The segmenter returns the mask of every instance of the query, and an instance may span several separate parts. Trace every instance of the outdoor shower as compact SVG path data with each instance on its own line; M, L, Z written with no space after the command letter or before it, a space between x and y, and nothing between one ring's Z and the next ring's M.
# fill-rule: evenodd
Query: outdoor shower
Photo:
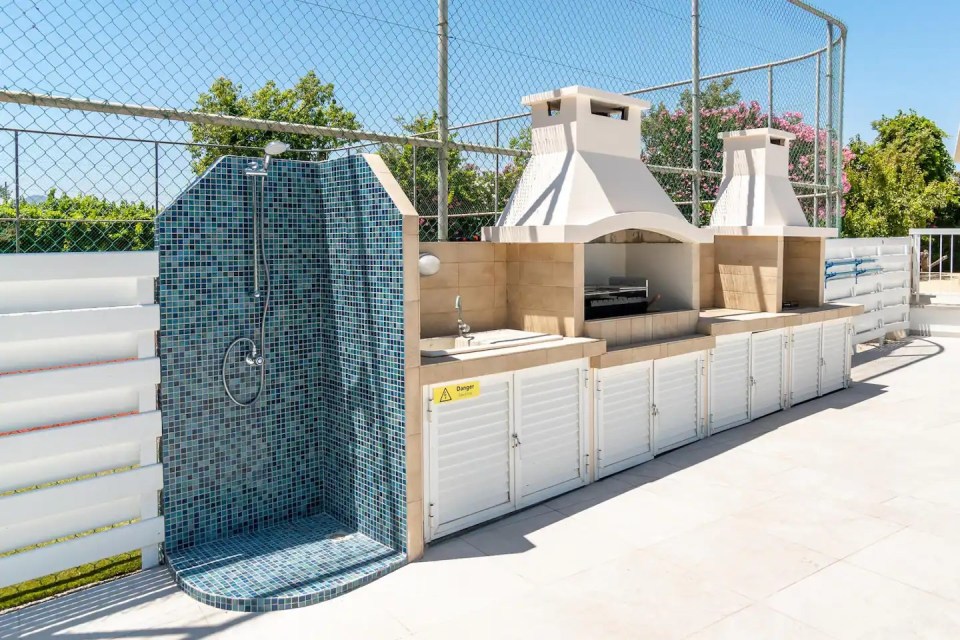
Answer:
M269 262L264 251L264 195L269 165L273 156L284 153L290 148L289 144L278 141L271 141L264 147L265 154L262 165L256 161L251 162L244 174L251 180L252 225L253 229L252 255L253 263L253 284L252 297L257 301L262 300L262 304L259 325L259 343L250 337L240 337L233 341L226 350L222 361L221 374L224 391L233 403L241 407L251 406L257 402L264 391L266 378L265 349L265 333L271 293ZM230 355L239 345L247 345L249 349L243 360L248 367L257 367L259 371L259 384L256 394L247 401L240 401L230 390L227 379L227 369ZM261 289L260 276L261 262L263 270L263 289Z

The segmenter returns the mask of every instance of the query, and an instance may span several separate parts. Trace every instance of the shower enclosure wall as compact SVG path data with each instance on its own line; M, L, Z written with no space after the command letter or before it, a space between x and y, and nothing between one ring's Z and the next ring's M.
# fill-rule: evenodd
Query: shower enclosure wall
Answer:
M224 157L188 188L157 220L157 245L160 255L162 449L165 474L166 555L179 583L191 594L221 608L265 610L318 602L375 577L403 563L405 550L403 230L401 213L364 156L319 163L273 160L264 179L262 207L264 260L269 262L271 305L262 346L265 387L258 402L245 408L230 401L222 385L221 364L230 389L240 399L252 397L258 391L260 368L245 363L246 349L236 348L223 363L225 349L238 337L258 338L262 301L253 298L253 192L259 180L245 175L251 158Z

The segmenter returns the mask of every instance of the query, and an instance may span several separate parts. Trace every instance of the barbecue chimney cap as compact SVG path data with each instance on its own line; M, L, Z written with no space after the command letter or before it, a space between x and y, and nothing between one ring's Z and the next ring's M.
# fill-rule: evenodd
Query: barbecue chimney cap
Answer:
M718 134L718 138L725 141L734 139L761 138L770 143L782 145L786 142L792 141L796 139L796 135L790 132L773 128L756 128L752 129L722 132Z
M648 110L652 104L648 101L620 94L583 86L574 85L562 88L529 95L522 98L521 104L529 107L546 102L552 102L564 97L583 96L595 99L616 107L634 107L640 110Z

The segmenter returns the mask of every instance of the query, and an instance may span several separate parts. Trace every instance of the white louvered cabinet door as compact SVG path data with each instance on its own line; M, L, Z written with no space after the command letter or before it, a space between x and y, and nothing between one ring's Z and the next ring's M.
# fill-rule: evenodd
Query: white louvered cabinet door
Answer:
M848 352L848 322L844 320L836 320L823 323L822 328L822 354L820 378L820 395L841 389L845 386Z
M750 365L751 377L751 419L756 419L782 409L785 378L785 371L786 335L783 329L752 333L751 340L751 361Z
M750 420L750 334L739 334L730 336L721 336L717 338L716 345L709 353L709 425L711 434L743 424Z
M700 435L700 419L701 413L703 352L674 356L654 361L653 370L654 407L653 412L654 434L654 453L658 454L699 439Z
M428 458L429 501L427 515L430 539L456 531L502 515L514 509L512 447L511 376L480 377L480 393L479 397L432 405L432 388L427 387L429 453Z
M652 398L652 362L640 362L606 369L599 369L596 390L596 413L598 477L604 477L644 462L653 457L651 402Z
M821 365L821 327L819 323L794 327L791 331L790 360L790 380L791 388L790 392L791 406L817 397L819 393L819 380Z
M514 374L514 410L517 439L517 476L520 506L536 503L586 483L583 428L583 395L586 366L586 361L578 360L520 371Z

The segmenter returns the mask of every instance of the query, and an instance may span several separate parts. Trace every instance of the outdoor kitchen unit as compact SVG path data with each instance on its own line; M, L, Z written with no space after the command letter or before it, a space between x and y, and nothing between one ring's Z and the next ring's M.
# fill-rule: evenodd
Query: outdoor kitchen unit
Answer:
M567 243L577 246L583 288L575 297L583 315L578 316L589 336L596 331L589 322L661 312L679 312L699 309L699 245L711 241L712 233L687 221L646 165L642 153L642 113L651 106L645 101L592 88L573 86L528 96L521 101L532 110L532 154L516 189L495 226L483 229L483 240L499 243Z
M769 159L772 173L763 183L774 196L753 201L745 215L742 201L729 201L727 228L697 228L685 219L643 161L640 116L647 102L586 87L569 87L524 98L532 113L532 157L496 226L483 229L483 242L419 242L417 225L409 224L410 258L430 254L437 266L424 273L413 259L405 268L416 269L416 293L405 302L407 336L418 336L417 371L406 378L420 384L408 393L407 414L419 418L418 433L406 442L414 532L429 542L545 500L646 461L662 453L843 386L849 363L848 319L858 309L823 308L816 300L818 272L822 280L822 238L799 223L803 211L778 178L786 175L787 135L730 135L736 155L728 158L727 197L754 194L733 167ZM798 303L785 313L751 313L766 307L778 311L783 298ZM784 227L807 236L784 238Z

